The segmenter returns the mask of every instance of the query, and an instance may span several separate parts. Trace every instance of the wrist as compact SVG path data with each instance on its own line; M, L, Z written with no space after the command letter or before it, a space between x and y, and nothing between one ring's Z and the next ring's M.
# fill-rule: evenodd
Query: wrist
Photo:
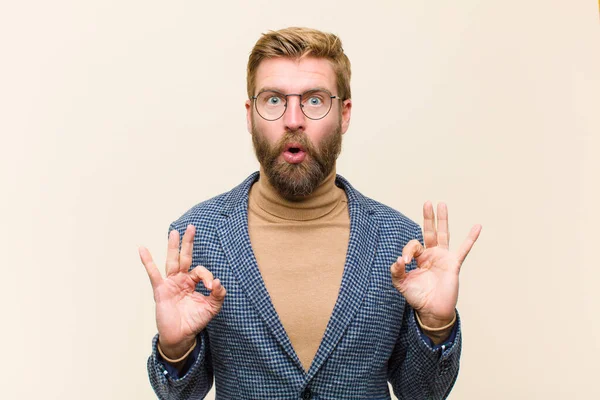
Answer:
M420 313L417 311L415 311L417 321L421 328L425 331L441 331L450 329L456 321L456 312L453 313L451 317L447 318L442 318Z
M196 342L196 338L187 339L175 344L164 344L159 335L158 345L161 355L165 358L172 360L176 360L188 355L195 346Z

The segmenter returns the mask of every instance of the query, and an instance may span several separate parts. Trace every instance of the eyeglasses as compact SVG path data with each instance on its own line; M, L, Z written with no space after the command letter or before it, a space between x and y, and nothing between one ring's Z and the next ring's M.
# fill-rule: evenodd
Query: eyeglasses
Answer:
M308 118L314 120L318 120L323 118L328 114L332 107L333 99L342 100L339 96L334 96L328 91L324 89L313 89L300 94L285 94L271 90L266 90L261 92L257 95L252 97L254 101L257 113L264 119L268 121L275 121L283 116L287 108L287 98L290 96L298 96L300 100L300 107L304 115Z

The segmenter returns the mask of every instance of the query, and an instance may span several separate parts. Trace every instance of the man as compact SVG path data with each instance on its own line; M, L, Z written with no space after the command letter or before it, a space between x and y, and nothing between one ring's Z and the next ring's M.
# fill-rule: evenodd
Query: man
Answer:
M429 202L424 205L424 236L419 226L397 212L362 195L334 170L341 147L341 138L349 126L352 104L350 93L350 64L336 35L303 28L289 28L263 35L253 48L248 64L247 124L261 169L231 191L194 206L170 227L165 279L161 275L146 248L140 248L140 255L153 286L158 331L148 363L151 384L160 399L203 399L215 379L217 399L389 399L388 380L398 398L415 399L446 398L457 377L461 344L460 324L456 312L459 268L480 233L481 226L475 226L457 253L450 252L446 205L437 207L437 229L433 208Z

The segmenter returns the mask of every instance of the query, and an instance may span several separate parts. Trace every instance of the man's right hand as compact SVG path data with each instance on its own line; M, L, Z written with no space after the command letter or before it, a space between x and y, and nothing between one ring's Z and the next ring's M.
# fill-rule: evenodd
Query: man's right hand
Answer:
M181 254L179 250L179 234L177 230L172 230L169 235L166 268L166 278L162 277L148 250L143 247L139 248L140 257L146 269L152 285L156 307L156 320L159 336L159 344L162 351L168 358L177 359L184 355L192 346L196 339L196 335L206 327L213 317L217 315L222 306L226 291L218 279L214 279L213 274L203 266L198 266L189 271L192 261L192 254L195 229L194 225L188 225L181 244ZM195 291L195 287L201 281L211 292L209 296L205 296Z

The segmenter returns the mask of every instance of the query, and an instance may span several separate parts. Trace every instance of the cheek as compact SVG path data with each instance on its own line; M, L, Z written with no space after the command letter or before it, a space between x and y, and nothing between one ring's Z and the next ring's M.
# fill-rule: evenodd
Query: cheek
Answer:
M307 132L312 139L314 144L320 143L323 138L328 136L332 134L336 130L338 126L338 122L333 119L332 120L322 121L320 120L321 124L315 124L312 126L307 127ZM308 133L312 131L312 134Z
M266 121L259 117L253 119L252 124L253 132L257 132L265 138L271 143L275 143L282 135L284 131L283 127L280 127L278 121L274 121L270 122Z

